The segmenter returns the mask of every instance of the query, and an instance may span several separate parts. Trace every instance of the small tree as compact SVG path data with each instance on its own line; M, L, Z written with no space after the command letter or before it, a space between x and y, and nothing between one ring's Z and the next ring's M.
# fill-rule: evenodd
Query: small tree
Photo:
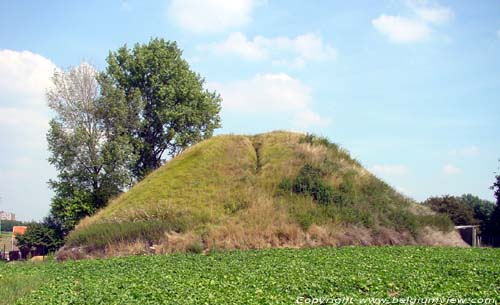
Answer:
M127 106L127 121L123 124L117 124L125 129L118 132L129 135L134 151L138 158L132 169L134 176L139 179L160 166L164 160L164 154L174 156L188 146L199 141L212 136L214 129L220 127L220 119L219 115L221 99L217 93L204 89L204 80L196 73L191 70L188 63L182 57L182 52L175 43L161 39L153 39L147 44L136 44L132 50L124 46L115 51L110 53L107 59L108 66L105 72L100 76L100 82L103 89L102 93L108 104L112 105L123 99L123 102L118 102Z

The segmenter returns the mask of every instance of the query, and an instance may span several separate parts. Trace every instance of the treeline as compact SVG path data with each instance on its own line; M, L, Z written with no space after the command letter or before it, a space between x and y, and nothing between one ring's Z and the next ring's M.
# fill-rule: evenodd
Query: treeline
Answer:
M13 226L26 226L30 224L30 222L21 221L15 220L2 220L1 223L1 231L4 232L12 232Z
M459 197L451 196L432 197L426 200L423 204L428 206L435 212L446 214L452 220L455 225L479 225L481 237L486 244L500 248L500 174L497 174L491 188L497 201L495 203L485 200L479 198L470 194L463 195Z
M432 197L423 202L423 204L429 207L434 211L438 213L446 214L456 226L465 225L480 225L480 234L486 244L496 245L498 242L500 237L498 227L500 213L497 205L493 202L481 199L478 197L470 194L466 194L461 196L450 196L448 195L436 197Z
M49 161L57 170L57 178L48 182L54 192L49 215L39 224L30 226L24 237L18 239L18 246L32 248L41 243L46 251L51 251L62 245L63 239L82 218L92 215L105 206L112 199L162 165L168 156L175 156L190 145L212 136L215 129L220 127L220 109L221 99L218 94L204 88L204 79L189 67L176 43L160 39L152 39L146 44L136 44L131 50L126 45L109 54L106 60L108 66L102 72L86 62L76 67L54 73L52 84L47 90L48 105L56 116L51 120L47 138L50 154Z

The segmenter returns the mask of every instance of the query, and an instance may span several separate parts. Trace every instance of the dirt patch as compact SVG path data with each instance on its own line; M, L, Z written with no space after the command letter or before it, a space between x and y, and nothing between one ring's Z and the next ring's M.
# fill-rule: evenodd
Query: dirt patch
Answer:
M454 230L449 232L438 231L428 227L423 229L421 240L421 243L426 245L437 246L463 247L469 247L469 245L460 237L459 233Z

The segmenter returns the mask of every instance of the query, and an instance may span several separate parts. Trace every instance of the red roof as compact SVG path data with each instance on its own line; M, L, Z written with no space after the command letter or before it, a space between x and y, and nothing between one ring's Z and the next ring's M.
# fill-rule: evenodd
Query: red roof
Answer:
M25 233L27 228L27 226L13 226L13 231L12 229L13 236L14 238L16 234L20 234L21 235Z

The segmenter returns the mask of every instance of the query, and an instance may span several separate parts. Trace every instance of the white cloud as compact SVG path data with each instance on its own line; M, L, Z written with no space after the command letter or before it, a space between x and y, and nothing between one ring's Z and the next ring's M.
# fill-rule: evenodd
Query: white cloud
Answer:
M294 120L296 127L303 128L312 125L316 125L323 126L328 124L329 120L325 119L311 109L311 91L308 86L284 73L272 74L257 75L251 79L235 81L223 84L219 83L212 83L207 86L218 91L221 95L223 99L222 108L227 111L239 113L268 114L283 114L290 115Z
M372 21L372 24L378 31L387 36L391 41L399 43L412 42L421 41L426 39L431 34L431 30L425 23L418 21L398 16L382 15Z
M254 7L258 5L257 1L253 0L172 0L168 7L168 16L179 26L189 31L198 33L209 32L220 32L230 28L242 26L248 24L251 20L251 13Z
M21 106L40 105L40 101L45 106L45 99L44 95L45 89L51 84L51 77L56 67L50 60L40 55L27 51L20 52L11 50L0 50L0 93L2 98L1 105L10 105Z
M226 40L217 43L213 43L197 47L201 50L208 50L216 54L235 54L244 58L252 60L256 60L266 58L268 55L265 49L257 43L255 38L253 41L247 39L245 35L240 32L236 32L230 34Z
M40 55L25 51L0 50L0 126L15 128L15 132L23 132L24 135L29 134L38 135L41 128L46 130L48 126L48 108L46 107L45 90L51 85L51 77L57 67L50 60Z
M473 146L466 147L459 149L454 149L449 151L449 155L455 156L474 157L478 156L480 155L480 151L477 147L473 145Z
M248 39L242 32L236 32L230 34L226 40L205 45L199 46L199 50L208 50L216 54L234 54L250 60L254 60L271 59L273 64L278 65L283 65L295 67L302 67L308 61L323 61L334 60L337 55L337 51L330 45L325 43L320 35L313 33L308 33L291 38L283 36L272 38L268 38L261 36L256 36L252 39Z
M443 166L443 172L448 175L454 175L462 173L460 172L462 171L458 168L450 164L447 164Z
M370 168L370 171L380 175L391 175L400 176L405 175L409 172L408 171L407 167L403 165L374 165L374 166Z
M383 14L372 21L372 25L381 33L387 36L390 41L398 43L406 43L423 41L429 38L429 37L433 31L432 25L438 25L443 24L453 19L454 13L452 9L448 7L441 6L437 4L432 4L426 0L408 0L405 5L411 9L415 16L411 18L399 16L392 16Z
M50 60L40 55L27 51L0 50L0 141L5 144L0 151L0 192L5 199L4 208L16 213L22 219L28 220L34 217L40 218L47 213L50 195L46 182L50 178L54 176L54 169L47 163L47 146L45 138L51 113L46 105L45 90L51 83L51 77L57 67Z
M426 22L431 23L437 24L441 24L445 23L449 21L454 18L454 13L452 9L448 7L437 5L439 4L432 4L427 1L417 1L407 1L407 6L413 10L417 17Z

